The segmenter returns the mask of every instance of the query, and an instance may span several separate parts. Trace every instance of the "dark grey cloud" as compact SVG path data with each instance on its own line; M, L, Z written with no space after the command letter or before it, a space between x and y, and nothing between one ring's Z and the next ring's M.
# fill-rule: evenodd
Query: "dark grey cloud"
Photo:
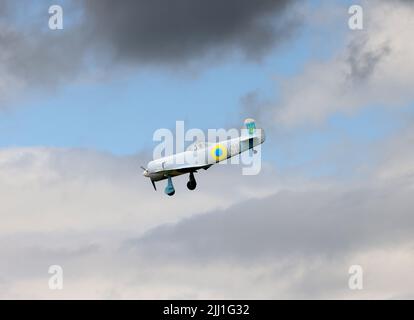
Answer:
M109 47L117 58L143 62L160 63L170 63L185 62L212 54L220 54L238 49L248 57L256 59L262 57L269 49L278 44L286 38L298 24L298 21L288 10L295 1L289 0L260 0L256 1L244 0L212 0L208 1L200 0L180 0L168 1L158 0L146 1L126 0L119 2L108 0L92 0L85 2L85 11L86 23L96 40L101 41Z
M265 103L261 101L260 94L257 90L249 92L240 98L240 109L241 117L243 117L247 114L255 119L260 122L262 122L266 119L266 115L265 112L263 112L266 105Z
M210 1L199 0L151 1L142 0L138 1L126 0L118 2L106 0L97 1L93 0L72 2L47 0L42 2L12 1L5 0L1 2L0 13L0 107L4 106L10 99L19 97L22 92L39 89L53 89L82 77L106 74L124 66L183 66L197 61L205 67L229 55L240 52L249 59L260 59L272 48L287 39L298 24L297 16L289 11L295 0L268 0L250 1L246 0ZM48 7L53 4L62 4L64 17L64 30L48 30Z
M353 81L362 81L368 79L375 71L375 69L383 59L387 57L391 52L391 47L385 43L374 50L366 49L367 39L368 38L362 37L352 40L348 46L348 55L347 62L349 66L350 70L349 78Z
M402 3L410 5L414 5L414 1L412 0L390 0L392 1L388 0L382 0L385 2L391 2Z
M3 1L0 13L0 108L8 105L11 101L38 89L49 90L54 90L64 83L70 82L77 78L80 74L84 74L87 69L86 61L88 49L86 39L81 36L81 25L74 25L67 29L55 31L48 29L48 7L54 3L50 1L39 2L17 1ZM70 21L71 10L79 10L72 4L67 4L67 17Z
M142 238L128 241L124 248L140 251L155 259L172 259L194 261L232 260L249 262L269 258L283 258L294 256L303 258L316 257L342 257L366 249L378 246L382 248L412 239L414 228L412 188L413 180L408 180L380 187L359 187L353 190L335 190L296 192L282 192L264 199L252 200L234 206L226 210L191 217L176 224L158 227Z
M266 128L266 134L268 138L269 142L274 141L274 132L279 128L275 128L273 119L269 116L269 112L273 107L273 102L272 98L262 96L260 90L257 89L252 91L248 92L241 97L239 101L239 106L240 120L244 119L248 116L253 118L264 128Z

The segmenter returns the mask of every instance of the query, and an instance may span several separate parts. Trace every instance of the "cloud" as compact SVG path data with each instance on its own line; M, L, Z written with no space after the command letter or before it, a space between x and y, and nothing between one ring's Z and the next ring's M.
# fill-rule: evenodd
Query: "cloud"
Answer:
M184 66L197 62L199 68L205 59L209 58L209 65L225 57L239 52L250 60L259 60L274 47L286 40L299 23L294 12L289 11L295 1L289 0L281 1L261 0L254 3L246 0L238 1L220 1L182 0L166 3L162 1L125 1L118 3L103 1L60 2L63 8L64 20L64 29L52 31L48 29L48 6L56 3L50 1L25 3L10 1L3 1L0 19L0 108L5 108L26 93L54 91L61 86L77 81L94 80L110 75L115 76L117 69L130 70L132 66L160 66L183 69Z
M39 232L98 229L131 227L139 233L162 222L172 222L185 216L214 209L224 208L244 198L266 196L287 182L282 182L284 178L280 175L280 183L266 179L262 176L245 177L241 175L241 167L219 165L196 174L199 192L189 193L186 188L187 176L179 177L173 180L177 191L173 199L165 196L163 192L165 181L157 183L158 192L154 191L149 180L143 177L140 165L145 164L147 157L143 153L132 156L117 157L111 154L85 150L42 148L13 148L0 150L0 191L3 196L2 209L5 213L0 228L4 234L19 232ZM275 173L268 165L264 165L263 170ZM218 189L217 181L221 181ZM43 222L38 224L40 218Z
M120 5L108 0L101 1L97 0L85 2L85 15L88 21L86 25L92 28L93 36L107 44L117 58L150 63L176 63L185 64L189 61L211 54L220 54L230 51L239 50L249 58L257 59L262 57L269 49L283 41L299 23L289 11L295 1L287 0L280 1L266 0L255 1L241 0L218 1L182 0L166 3L160 0L152 1L124 1Z
M406 126L396 136L381 145L381 150L386 150L382 156L384 159L375 172L376 178L381 182L392 180L405 179L409 179L414 177L414 151L412 147L414 143L414 133L413 126L414 122L412 118L406 116L407 120Z
M44 298L54 293L47 289L48 267L53 264L60 264L64 267L67 290L60 297L101 297L114 296L113 287L126 290L121 296L129 292L136 296L135 282L130 288L127 280L110 276L119 271L127 277L145 279L145 274L152 265L145 266L145 257L126 254L118 247L128 238L136 237L161 224L177 222L184 217L228 207L244 199L262 197L276 191L278 187L277 176L272 168L264 166L269 175L250 177L241 177L241 168L218 165L196 175L198 182L198 192L189 192L185 187L187 176L174 179L177 192L173 199L163 195L163 183L158 183L159 191L154 192L148 180L142 176L139 166L145 158L144 154L120 157L109 154L85 150L44 148L15 148L0 150L0 192L2 196L2 216L0 253L3 257L0 269L2 276L0 295L4 297L31 297ZM101 290L86 293L82 288L86 282ZM157 284L153 283L152 294L157 295ZM138 274L134 271L139 263L140 267ZM23 255L26 263L20 262ZM115 256L118 262L113 264ZM110 279L106 282L102 277Z
M0 108L8 108L10 104L35 91L40 90L40 92L53 91L61 85L76 80L81 73L88 69L85 62L88 49L86 39L81 36L82 30L79 25L72 25L70 30L54 31L48 30L48 9L51 2L34 3L7 1L3 1L0 19L0 41L1 45L0 64ZM73 9L73 5L67 4L68 13Z
M337 182L310 184L295 180L288 191L277 186L280 177L269 167L264 168L263 174L252 179L240 176L240 171L224 166L218 166L198 175L200 191L192 194L185 190L185 178L174 179L178 191L174 199L153 191L151 186L140 174L137 163L144 156L121 157L84 150L32 148L3 150L0 154L0 191L2 195L2 229L0 253L6 263L0 264L0 295L4 298L248 298L375 298L413 297L410 269L414 264L413 242L412 195L414 181L411 175L398 172L395 176L378 179L375 171L362 185L359 181L344 185ZM363 265L367 286L361 293L348 290L348 267L353 264ZM64 290L58 292L47 289L48 266L58 264L64 268ZM383 154L379 170L387 166L388 148ZM407 139L399 139L410 143L408 132Z
M355 187L351 190L332 189L320 191L281 192L260 200L250 200L235 205L228 209L185 219L174 225L167 225L156 229L144 237L136 241L135 245L149 254L156 252L156 256L180 259L184 257L210 261L215 259L256 261L269 257L275 258L298 255L303 258L316 255L339 257L353 250L396 242L410 238L414 230L414 221L410 209L414 204L411 196L414 184L412 179L405 182L378 187ZM383 223L390 220L388 224Z
M345 39L345 45L335 52L332 57L315 60L307 63L301 72L289 78L284 78L279 81L281 95L276 100L266 105L266 112L271 114L272 124L276 123L280 127L291 127L323 123L329 116L336 113L351 114L357 110L369 106L374 106L394 108L405 106L414 100L413 92L407 84L413 82L414 64L411 58L414 54L414 47L411 40L411 31L414 27L414 7L400 2L389 2L383 1L372 3L365 0L362 4L364 10L364 31L347 31Z
M386 43L380 46L374 50L366 50L366 43L367 39L362 37L358 39L353 39L348 48L349 54L347 58L347 62L349 66L349 73L350 81L361 82L370 78L374 72L379 63L384 59L392 52L390 48Z

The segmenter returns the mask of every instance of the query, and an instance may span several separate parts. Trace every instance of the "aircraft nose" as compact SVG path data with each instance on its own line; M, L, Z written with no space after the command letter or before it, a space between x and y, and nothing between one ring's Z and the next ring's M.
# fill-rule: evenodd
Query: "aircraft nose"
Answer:
M142 174L144 177L149 177L149 175L148 170L144 170Z

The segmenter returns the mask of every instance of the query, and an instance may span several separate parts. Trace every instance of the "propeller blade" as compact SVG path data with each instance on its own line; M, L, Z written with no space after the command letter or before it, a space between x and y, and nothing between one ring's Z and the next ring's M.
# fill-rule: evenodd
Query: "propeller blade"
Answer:
M152 184L154 188L154 190L157 190L156 187L154 180L151 179Z

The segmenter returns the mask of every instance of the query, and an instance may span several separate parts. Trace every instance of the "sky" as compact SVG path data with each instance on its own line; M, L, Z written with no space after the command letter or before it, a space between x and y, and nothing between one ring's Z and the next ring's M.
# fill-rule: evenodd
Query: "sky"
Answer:
M414 163L413 143L414 94L409 85L414 81L414 46L411 39L414 28L414 5L408 0L379 1L227 0L131 1L57 1L0 0L0 187L2 224L0 228L0 298L98 298L102 299L165 298L271 299L300 298L375 299L414 298L411 271L414 265L412 204ZM258 176L242 176L240 166L216 166L197 175L197 191L186 190L186 176L175 179L176 195L170 198L154 190L139 169L152 158L154 130L174 127L177 121L185 121L185 128L241 128L244 119L252 116L266 132L266 141L262 148L262 170ZM54 264L61 265L64 271L64 290L50 290L48 268ZM364 272L364 290L348 289L349 266L362 265ZM48 8L55 3L63 7L63 30L50 30ZM363 30L350 30L348 7L356 4L363 8Z

